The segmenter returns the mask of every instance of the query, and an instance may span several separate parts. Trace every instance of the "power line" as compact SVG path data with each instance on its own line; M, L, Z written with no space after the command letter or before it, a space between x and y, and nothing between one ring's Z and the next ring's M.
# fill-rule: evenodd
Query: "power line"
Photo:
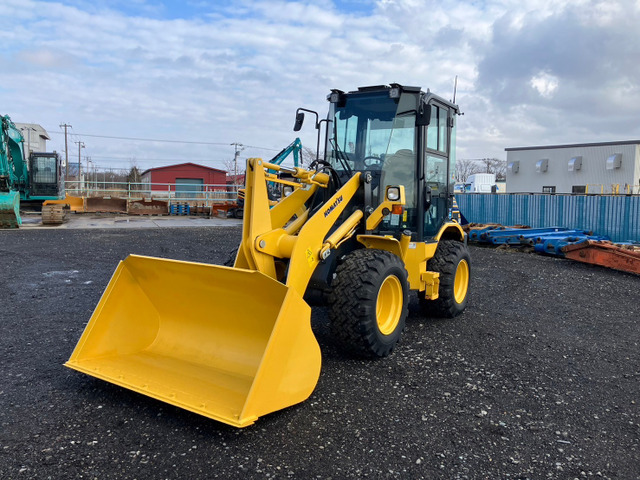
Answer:
M283 149L276 149L264 147L255 146L243 144L242 145L247 148L252 148L256 149L274 151L279 152Z
M93 158L105 160L130 161L137 161L148 162L152 161L163 162L192 162L196 161L201 162L220 162L222 161L210 158L195 158L188 156L181 158L156 158L150 157L140 158L133 155L117 157L119 156L110 156L92 155Z
M73 134L77 136L97 138L115 139L122 140L141 141L156 142L173 143L190 144L213 145L217 145L221 146L224 145L228 145L227 143L209 142L203 142L179 140L156 139L133 137L127 137L113 136L90 134L74 132ZM50 133L62 134L62 132L53 131Z
M183 140L153 139L149 138L131 137L110 136L104 135L89 134L74 132L73 134L77 136L111 139L126 140L134 141L157 142L169 143L190 144L221 146L229 146L229 143L217 142L203 142ZM275 149L264 147L245 145L246 147L264 150L279 151L278 149ZM63 132L51 131L51 133L59 134L63 134Z

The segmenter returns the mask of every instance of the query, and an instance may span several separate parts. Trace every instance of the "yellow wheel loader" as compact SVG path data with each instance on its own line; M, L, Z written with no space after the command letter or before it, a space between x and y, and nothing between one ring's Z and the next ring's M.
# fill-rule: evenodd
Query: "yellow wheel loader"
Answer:
M131 255L120 263L66 366L239 428L249 425L261 416L306 400L315 388L320 374L321 354L310 324L311 302L327 303L333 335L338 343L356 354L379 358L388 355L398 342L404 328L410 290L416 291L426 314L453 318L464 310L468 297L470 262L465 236L458 223L450 219L453 198L455 125L458 106L420 88L393 84L349 91L331 90L328 118L320 120L316 112L299 108L294 131L302 128L305 112L314 113L320 151L321 133L324 129L325 155L315 161L310 169L288 168L253 158L247 160L243 232L233 267L228 267ZM270 208L267 182L277 181L286 176L281 200Z

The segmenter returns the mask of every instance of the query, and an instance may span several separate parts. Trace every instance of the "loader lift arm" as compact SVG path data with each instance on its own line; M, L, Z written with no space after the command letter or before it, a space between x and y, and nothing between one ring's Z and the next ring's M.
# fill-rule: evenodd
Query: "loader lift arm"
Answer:
M245 266L260 271L277 280L275 258L291 258L286 285L293 288L302 296L315 267L318 263L324 238L345 208L360 186L360 176L356 175L333 195L327 204L332 206L311 216L301 227L298 232L288 232L284 227L296 212L308 218L309 212L305 204L318 188L326 187L329 181L328 174L311 172L299 168L294 171L293 175L309 187L305 189L298 189L269 210L264 170L276 167L259 159L249 159L247 167L247 179L245 203L247 214L244 218L244 230L243 239L236 266Z
M351 203L362 183L361 173L357 172L326 201L323 208L310 217L310 209L305 203L320 188L327 188L331 179L328 174L296 168L290 173L308 188L300 188L270 209L266 189L266 170L283 170L282 167L254 158L248 160L245 205L248 214L244 218L242 243L235 266L260 271L276 280L280 280L303 296L315 267L329 256L330 250L354 234L357 226L365 216L363 209L357 208L327 237L345 210ZM396 202L384 202L367 218L367 229L373 229L394 206L402 207L404 200L404 189ZM277 273L276 259L290 259L286 280ZM292 221L294 214L298 217Z

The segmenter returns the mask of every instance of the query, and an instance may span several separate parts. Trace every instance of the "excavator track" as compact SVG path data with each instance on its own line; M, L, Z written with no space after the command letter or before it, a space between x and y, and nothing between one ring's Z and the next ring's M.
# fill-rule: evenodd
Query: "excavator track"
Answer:
M42 224L62 224L66 219L67 210L66 205L56 204L52 205L42 205Z

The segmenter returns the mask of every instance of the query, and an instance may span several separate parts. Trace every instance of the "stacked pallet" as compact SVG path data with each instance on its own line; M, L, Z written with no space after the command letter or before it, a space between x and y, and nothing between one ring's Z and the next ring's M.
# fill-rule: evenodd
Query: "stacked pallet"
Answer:
M170 206L170 214L173 215L190 215L191 209L191 208L189 204L185 202L186 203L175 203Z

